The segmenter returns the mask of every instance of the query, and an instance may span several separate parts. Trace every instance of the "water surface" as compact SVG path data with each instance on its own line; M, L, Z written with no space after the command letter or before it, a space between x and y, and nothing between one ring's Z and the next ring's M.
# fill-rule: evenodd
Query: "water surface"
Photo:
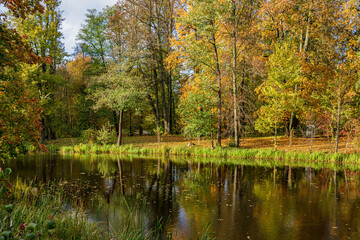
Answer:
M13 169L12 179L20 178L26 181L30 180L63 182L69 194L79 195L87 211L90 220L99 221L108 227L117 230L129 219L129 211L137 209L130 219L149 228L155 227L159 219L163 219L165 231L172 231L177 239L190 239L205 230L207 224L211 223L209 231L221 239L360 239L360 192L359 187L360 173L346 170L337 171L330 169L297 168L289 166L277 167L268 167L227 164L226 160L203 163L199 163L190 158L175 161L165 158L149 159L109 156L81 156L39 155L37 156L22 156L15 160L2 164L1 168L8 167Z

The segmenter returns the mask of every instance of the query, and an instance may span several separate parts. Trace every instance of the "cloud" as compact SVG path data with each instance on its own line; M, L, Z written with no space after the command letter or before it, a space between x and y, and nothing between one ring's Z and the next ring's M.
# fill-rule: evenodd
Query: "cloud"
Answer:
M85 19L85 15L88 9L95 9L100 10L107 6L111 6L115 4L117 0L62 0L60 8L63 12L62 16L65 20L63 21L62 28L63 33L64 37L65 51L70 54L73 53L73 48L75 47L76 37Z

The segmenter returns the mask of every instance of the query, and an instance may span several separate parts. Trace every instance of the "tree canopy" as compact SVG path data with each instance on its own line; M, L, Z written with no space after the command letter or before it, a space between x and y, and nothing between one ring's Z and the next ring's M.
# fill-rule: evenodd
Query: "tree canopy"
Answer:
M20 1L2 0L1 4L10 11L0 15L0 69L1 85L0 92L2 112L0 121L2 154L9 152L13 155L29 142L37 147L40 132L42 141L64 137L81 137L88 132L106 128L118 132L118 146L125 128L131 136L135 132L141 135L144 129L158 135L158 142L161 134L183 134L190 138L216 136L216 145L221 146L223 138L233 138L237 148L241 145L239 139L247 135L274 135L274 147L278 135L288 135L290 147L294 136L305 136L308 128L315 128L317 133L332 139L330 151L337 152L341 137L356 129L359 117L359 80L360 58L359 47L360 5L357 0L275 0L183 0L123 0L104 9L88 9L76 40L76 47L72 55L65 53L63 46L61 0L40 1L32 0Z

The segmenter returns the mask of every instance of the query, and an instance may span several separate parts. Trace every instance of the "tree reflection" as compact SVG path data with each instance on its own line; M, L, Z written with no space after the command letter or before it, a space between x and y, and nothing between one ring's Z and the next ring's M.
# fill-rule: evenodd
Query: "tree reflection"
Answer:
M19 177L27 179L37 176L44 181L57 181L61 179L68 182L66 189L67 194L76 194L85 201L85 207L90 210L89 217L102 221L116 230L120 230L128 224L135 226L143 226L148 229L158 226L160 218L163 224L161 229L164 234L169 231L178 233L185 239L191 239L204 226L212 222L211 232L215 232L220 239L299 239L323 239L356 238L360 224L360 194L359 190L360 175L357 171L329 169L315 169L311 167L301 168L290 165L270 165L266 167L254 166L247 164L238 165L229 163L230 160L206 159L170 159L166 158L150 159L125 158L121 156L91 156L51 157L43 156L31 158L26 161L10 161L9 165Z

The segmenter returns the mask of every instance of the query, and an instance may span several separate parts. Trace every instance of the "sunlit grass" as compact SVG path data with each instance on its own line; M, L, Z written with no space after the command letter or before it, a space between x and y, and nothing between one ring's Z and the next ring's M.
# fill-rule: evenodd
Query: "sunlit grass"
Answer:
M273 159L279 161L309 161L347 163L349 164L354 163L360 163L360 154L331 153L321 152L311 152L291 151L267 149L251 149L223 147L212 149L204 147L192 146L194 147L180 146L170 147L166 145L157 148L153 147L135 147L131 144L123 145L119 147L115 145L93 145L82 144L71 147L67 146L60 148L60 153L65 154L77 153L84 154L127 154L150 155L173 156L188 156L211 157L217 157L237 159Z

